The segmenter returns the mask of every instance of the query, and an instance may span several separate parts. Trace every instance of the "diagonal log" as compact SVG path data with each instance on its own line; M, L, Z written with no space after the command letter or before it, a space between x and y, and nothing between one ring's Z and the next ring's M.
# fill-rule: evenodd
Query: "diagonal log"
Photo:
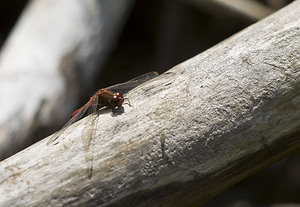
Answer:
M136 88L127 94L132 106L124 106L124 110L114 114L108 109L101 110L98 115L96 130L88 151L84 147L82 132L84 127L90 124L91 115L68 127L58 140L59 144L47 146L48 137L0 163L0 206L197 206L250 175L278 160L287 156L300 148L300 15L300 1L296 1L290 5L197 56L175 67L156 78ZM90 165L87 161L89 156L93 156L93 174L90 180L88 174Z

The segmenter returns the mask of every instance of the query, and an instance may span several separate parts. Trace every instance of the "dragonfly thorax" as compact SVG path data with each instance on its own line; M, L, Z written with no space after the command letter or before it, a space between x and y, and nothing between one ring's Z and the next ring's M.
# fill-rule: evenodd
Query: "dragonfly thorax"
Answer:
M106 106L110 107L114 110L117 109L122 106L123 102L124 102L124 98L122 93L118 92L115 93L109 90L105 89L101 89L98 94L99 100L98 105L101 106Z

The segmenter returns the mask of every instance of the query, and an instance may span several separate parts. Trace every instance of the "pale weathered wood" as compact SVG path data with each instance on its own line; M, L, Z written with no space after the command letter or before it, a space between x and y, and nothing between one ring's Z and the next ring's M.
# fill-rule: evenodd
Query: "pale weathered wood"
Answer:
M287 7L201 54L175 67L158 77L131 91L127 96L133 106L124 105L124 111L113 114L109 108L101 111L96 123L97 127L89 148L82 142L86 137L81 137L84 126L91 124L91 115L72 125L58 138L59 144L46 146L47 138L0 163L0 206L197 206L229 187L253 173L299 149L300 143L300 19L300 1L296 1ZM93 156L93 173L91 179L88 178L91 162Z
M241 18L253 21L257 21L269 15L274 12L274 10L257 1L253 0L212 0L208 1L198 0L188 0L188 2L190 2L196 6L207 11L212 12L216 15L225 14L227 15L225 16L231 16L233 15L238 16Z
M128 12L131 8L132 0L119 1L115 0L105 0L101 1L95 0L84 1L80 0L43 0L41 1L31 1L20 18L1 51L0 58L0 160L8 156L32 142L32 133L46 126L56 126L71 113L73 105L82 87L89 87L96 72L103 64L115 45L116 41Z

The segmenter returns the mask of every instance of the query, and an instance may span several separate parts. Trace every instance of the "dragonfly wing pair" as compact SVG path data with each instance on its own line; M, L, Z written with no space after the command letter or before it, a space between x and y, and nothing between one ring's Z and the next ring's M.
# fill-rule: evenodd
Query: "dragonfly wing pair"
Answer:
M156 72L149 72L145 74L144 74L130 80L123 83L121 83L105 88L113 92L122 92L120 93L125 94L127 93L134 88L158 76L158 73Z

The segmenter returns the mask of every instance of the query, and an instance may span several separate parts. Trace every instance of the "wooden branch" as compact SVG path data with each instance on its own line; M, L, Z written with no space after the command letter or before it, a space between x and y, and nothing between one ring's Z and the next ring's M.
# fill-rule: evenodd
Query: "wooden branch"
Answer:
M32 133L48 126L58 126L71 113L74 102L80 92L79 81L84 86L89 87L92 78L105 61L113 48L128 11L131 7L132 0L118 1L105 1L91 0L87 1L75 0L45 0L41 1L31 1L28 5L1 51L0 58L0 152L0 161L32 142Z
M274 10L257 1L253 0L212 0L208 1L194 0L188 0L194 5L203 9L204 8L208 11L213 11L214 13L219 15L221 13L232 16L233 15L239 16L240 18L247 19L253 21L257 21L269 15L274 12Z
M93 116L89 116L68 127L58 139L59 144L46 146L49 137L0 163L0 206L197 206L255 172L299 149L300 145L300 46L300 12L300 0L294 3L216 46L197 56L173 68L167 72L128 93L132 106L125 105L123 113L113 113L108 109L100 111L96 122L91 122ZM95 134L90 145L86 145L85 131L92 123L96 123ZM87 178L93 165L92 178Z

